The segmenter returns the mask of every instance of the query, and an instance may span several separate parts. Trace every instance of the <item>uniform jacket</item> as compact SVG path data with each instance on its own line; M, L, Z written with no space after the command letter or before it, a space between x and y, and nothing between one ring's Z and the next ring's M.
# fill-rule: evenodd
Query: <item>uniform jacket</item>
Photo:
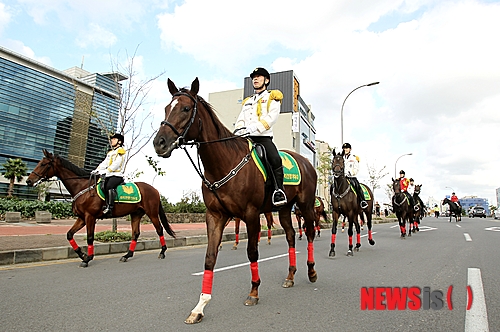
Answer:
M123 147L119 147L111 150L107 153L105 160L96 168L100 174L104 174L107 176L119 176L123 177L123 168L125 163L125 159L126 151Z
M283 98L283 94L278 90L266 90L259 94L255 94L245 99L242 104L242 110L239 115L235 124L235 129L239 129L243 127L248 127L253 124L257 125L257 131L250 134L256 136L273 136L272 126L277 122L280 111L281 102Z
M359 157L355 155L351 154L347 154L349 155L344 155L345 173L346 176L351 177L356 177L357 174L359 170Z
M401 178L400 181L400 189L402 192L406 192L408 188L409 182L410 181L406 178Z
M415 191L415 187L414 183L413 185L410 183L409 183L407 188L407 192L411 195L413 196Z
M451 197L451 201L456 203L457 201L458 203L458 197L456 195L452 195Z

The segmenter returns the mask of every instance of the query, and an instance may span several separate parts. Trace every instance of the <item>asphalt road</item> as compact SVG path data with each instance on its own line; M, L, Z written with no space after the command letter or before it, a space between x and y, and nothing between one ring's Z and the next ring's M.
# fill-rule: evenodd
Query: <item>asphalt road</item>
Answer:
M250 275L244 240L236 252L226 243L220 253L216 268L226 268L215 273L212 299L205 309L205 317L201 323L192 326L182 323L197 303L200 294L205 251L205 246L168 249L166 260L157 260L157 251L138 252L126 263L118 263L120 255L99 257L87 269L79 268L79 259L36 264L0 267L0 326L3 331L260 331L479 331L484 328L494 331L500 331L500 290L497 286L500 264L497 252L500 227L500 223L491 219L464 218L458 224L445 219L425 218L420 232L404 240L399 239L399 228L393 223L376 225L374 229L375 246L369 246L364 229L361 250L352 257L347 257L347 235L339 232L337 236L337 256L333 259L328 258L330 232L323 230L322 236L315 241L315 256L318 281L311 284L307 278L307 241L297 241L297 270L294 287L287 289L280 287L288 271L287 246L284 236L275 237L270 246L263 241L260 246L260 275L262 280L259 304L253 307L245 307L243 303L250 290ZM410 310L360 310L362 287L417 287L422 290L439 291L443 292L443 306L441 310L426 309ZM467 311L467 285L472 285L473 299L471 310ZM446 296L452 285L451 310ZM480 295L484 289L484 307Z

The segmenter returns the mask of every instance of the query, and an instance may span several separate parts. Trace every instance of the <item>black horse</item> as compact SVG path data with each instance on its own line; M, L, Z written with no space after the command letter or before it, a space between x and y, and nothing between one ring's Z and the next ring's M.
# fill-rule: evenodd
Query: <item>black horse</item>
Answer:
M447 198L445 198L442 204L448 204L450 209L450 217L449 222L451 222L453 217L455 217L455 220L456 222L461 221L461 215L462 209L457 203L453 202Z
M401 233L401 237L403 240L406 236L406 223L410 224L409 225L408 230L408 236L411 236L411 223L414 218L414 211L410 203L409 199L405 193L401 192L400 186L399 179L392 179L393 185L394 195L392 198L392 202L393 210L396 214L399 224Z
M419 208L418 210L414 212L414 216L412 228L412 232L414 233L419 231L419 228L420 222L425 214L425 207L419 196L421 189L422 185L415 185L415 190L413 194L413 199L415 203L415 206L418 206Z

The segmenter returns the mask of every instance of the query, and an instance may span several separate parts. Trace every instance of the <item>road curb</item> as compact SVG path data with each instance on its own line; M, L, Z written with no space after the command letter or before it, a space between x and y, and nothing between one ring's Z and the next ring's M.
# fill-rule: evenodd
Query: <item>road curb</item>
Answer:
M39 262L45 261L60 260L72 258L79 258L71 246L58 247L4 251L0 251L0 266ZM131 241L126 242L104 243L96 243L94 246L94 254L97 256L120 253L127 253ZM195 236L188 236L175 239L165 239L167 248L171 248L207 244L208 240L206 235L197 235ZM137 242L135 251L156 250L161 248L159 240L145 240ZM235 241L235 233L223 234L222 242ZM284 229L272 229L272 235L280 235L284 234ZM240 232L239 239L246 239L248 234ZM261 236L267 236L267 230L261 232ZM82 251L87 252L87 246L82 246Z

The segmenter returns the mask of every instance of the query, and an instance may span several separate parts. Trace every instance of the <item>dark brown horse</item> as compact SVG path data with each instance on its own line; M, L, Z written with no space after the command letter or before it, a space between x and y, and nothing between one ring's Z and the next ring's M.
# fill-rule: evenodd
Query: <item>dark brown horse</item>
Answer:
M264 214L266 219L267 225L267 232L268 240L267 242L269 246L271 243L272 233L272 229L274 222L272 212L267 212ZM235 224L235 241L233 245L232 250L236 250L238 246L239 242L239 235L241 220L240 218L234 218ZM259 243L260 241L260 232L259 234ZM228 222L229 224L229 219Z
M452 221L452 217L454 217L456 222L462 221L461 220L461 208L457 203L453 202L447 198L446 198L444 199L443 200L442 205L448 204L450 209L449 219L450 223Z
M44 156L27 178L27 186L34 186L55 176L61 180L73 199L72 207L77 219L67 234L67 239L74 250L82 260L81 267L87 267L89 262L94 258L94 235L96 219L103 216L102 209L104 202L97 194L95 177L91 177L89 172L78 167L62 157L43 150ZM168 234L175 238L175 233L171 228L161 204L159 192L147 183L136 182L141 194L141 201L137 203L116 203L112 215L114 217L131 216L132 233L133 237L127 254L119 260L125 262L133 256L137 240L140 234L140 220L146 214L152 222L160 239L162 248L158 258L165 258L166 244L163 233L162 224ZM74 239L74 234L84 227L86 225L87 235L87 255L83 252Z
M416 211L414 211L414 216L412 230L413 233L418 232L419 230L420 221L422 220L425 212L425 207L422 203L421 205L421 200L419 196L421 192L421 189L422 185L415 185L415 190L413 196L414 201L416 206L420 208Z
M393 210L397 216L401 234L401 238L405 240L406 234L411 237L411 225L413 221L414 217L414 211L408 198L406 193L401 192L400 183L400 179L392 179L393 185L394 196L392 198L392 202ZM408 223L408 230L406 227L406 223Z
M213 282L213 271L216 261L224 227L229 218L237 217L245 221L248 236L247 255L250 262L251 280L251 289L244 305L256 305L259 298L258 289L261 282L258 267L258 239L261 227L259 214L272 211L269 188L265 183L263 176L253 161L250 153L249 142L246 138L233 135L221 122L210 105L198 95L199 82L197 77L192 83L190 89L178 89L169 78L168 83L169 90L173 97L171 103L165 107L165 119L161 124L153 143L158 156L168 158L175 149L192 143L198 147L198 157L204 165L204 173L192 162L203 182L202 193L207 210L206 219L208 242L205 259L205 267L200 298L198 303L185 322L189 324L200 322L204 315L203 310L211 298ZM289 202L279 210L280 223L285 232L289 250L289 270L282 287L291 287L294 283L294 275L296 271L295 233L291 218L292 205L296 202L304 213L307 228L308 248L307 266L309 280L314 283L318 277L314 267L314 201L317 178L315 169L307 159L294 152L288 152L297 162L301 175L301 182L297 185L286 185L284 189Z
M352 190L350 182L344 173L345 171L344 158L340 153L336 154L334 149L333 152L332 169L334 177L334 181L330 189L332 208L332 215L333 219L331 245L329 257L335 257L335 246L338 220L341 214L347 217L349 226L348 230L349 244L349 248L347 253L348 257L353 255L353 244L352 240L353 232L353 226L356 226L357 240L355 250L358 251L361 246L360 240L361 232L357 217L364 213L367 219L366 222L368 229L368 240L370 245L374 245L375 241L373 240L372 227L373 194L371 190L365 185L371 199L365 199L368 205L365 209L361 209L356 193Z
M328 223L328 218L325 210L323 201L320 196L316 196L315 207L315 229L318 238L319 236L320 238L320 218L323 217L324 221ZM299 235L298 239L301 240L303 235L304 225L302 224L302 220L303 218L300 209L296 206L294 211L298 225Z

